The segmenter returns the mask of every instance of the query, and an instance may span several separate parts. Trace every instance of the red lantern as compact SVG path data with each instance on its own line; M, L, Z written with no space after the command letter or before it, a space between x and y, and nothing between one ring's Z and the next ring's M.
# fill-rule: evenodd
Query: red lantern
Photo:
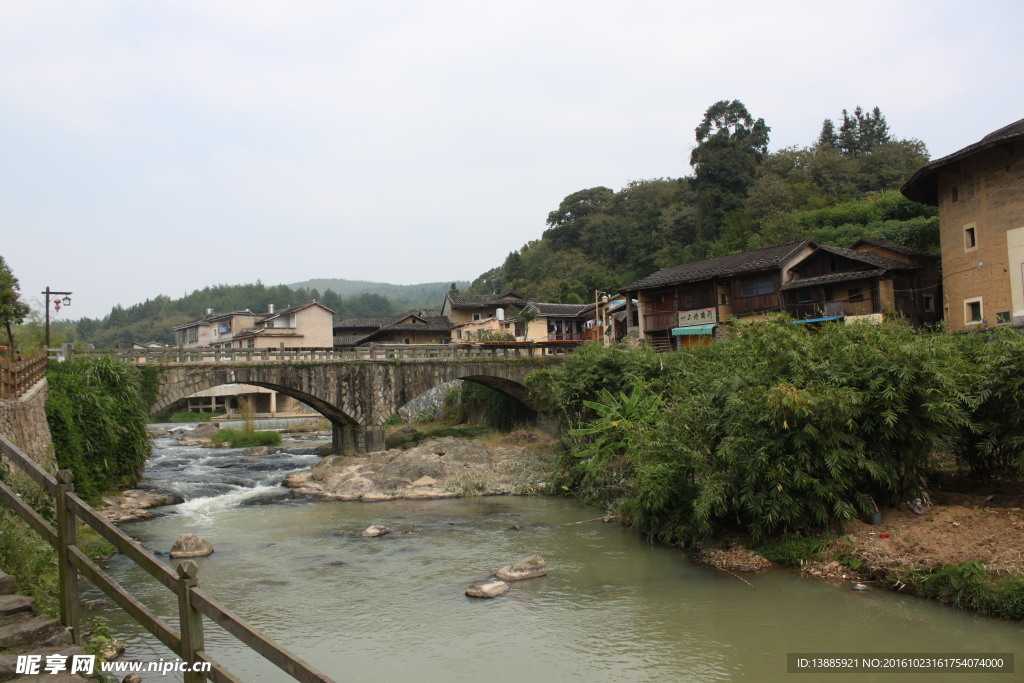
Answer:
M59 312L59 311L61 307L61 301L58 299L54 299L54 305L55 311Z

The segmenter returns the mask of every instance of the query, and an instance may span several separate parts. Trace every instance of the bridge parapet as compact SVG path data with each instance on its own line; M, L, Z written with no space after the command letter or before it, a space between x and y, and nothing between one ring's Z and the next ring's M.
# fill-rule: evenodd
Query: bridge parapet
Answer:
M343 362L439 361L494 360L532 358L561 354L576 348L577 342L525 342L520 343L480 344L372 344L365 346L345 348L276 348L230 349L210 347L184 348L167 348L74 352L77 353L112 355L137 365L153 364L164 365L218 363L304 363Z

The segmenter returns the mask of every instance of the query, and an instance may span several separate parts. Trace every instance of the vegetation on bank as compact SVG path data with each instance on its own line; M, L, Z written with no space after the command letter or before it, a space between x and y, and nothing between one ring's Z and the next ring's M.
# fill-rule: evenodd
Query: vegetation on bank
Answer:
M738 324L734 340L672 354L588 346L567 357L564 368L536 373L530 379L531 391L550 410L560 412L569 428L559 474L561 484L578 496L605 506L646 535L671 544L704 541L737 531L758 540L787 534L810 535L838 529L844 522L870 514L877 508L927 496L927 481L939 453L949 453L967 476L1018 480L1024 467L1024 443L1019 436L1024 407L1019 372L1007 372L1024 361L1024 338L1010 330L995 330L983 335L952 335L922 332L900 324L827 325L812 331L781 318L771 323Z
M148 412L146 375L132 365L108 356L76 358L47 366L48 396L45 408L58 466L72 471L77 494L95 504L104 491L134 487L151 450L151 444L146 431Z
M211 441L218 446L226 444L231 448L244 448L260 446L276 446L281 444L282 440L281 434L277 431L270 430L266 431L254 431L227 429L220 429L211 437Z

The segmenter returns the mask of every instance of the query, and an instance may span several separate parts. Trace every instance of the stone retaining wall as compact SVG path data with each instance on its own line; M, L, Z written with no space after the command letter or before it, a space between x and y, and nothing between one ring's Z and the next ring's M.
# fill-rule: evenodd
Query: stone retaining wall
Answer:
M44 378L18 400L0 400L0 434L9 440L48 471L54 471L53 446L45 412L45 403L47 395L47 386Z

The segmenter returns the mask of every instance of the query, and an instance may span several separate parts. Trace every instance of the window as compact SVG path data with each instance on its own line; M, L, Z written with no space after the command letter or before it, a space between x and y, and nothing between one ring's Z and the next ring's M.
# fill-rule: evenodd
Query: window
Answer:
M474 313L472 317L473 321L479 321L481 318L480 314L478 313Z
M456 330L456 339L462 339L463 332L460 328L459 330Z
M925 312L931 313L936 311L935 304L935 297L932 295L923 295L923 306Z
M253 339L248 339L246 344L246 348L251 349L253 349L255 345L255 340Z
M955 203L959 201L959 186L953 186L951 189L951 202Z
M774 280L770 277L745 280L741 282L741 296L745 297L749 297L770 294L774 292Z
M970 251L977 248L977 242L976 227L972 225L964 227L964 245L965 251Z
M996 324L1009 324L1011 319L1010 312L1006 311L1007 312L1002 312L996 313L995 318Z
M982 323L983 318L983 310L982 297L964 300L964 320L966 325Z
M729 305L729 293L723 292L720 296L720 305L725 306Z
M864 301L864 295L863 288L852 288L848 291L848 295L847 297L849 301Z
M693 301L693 294L688 294L684 296L684 301L683 310L690 310L694 308Z

